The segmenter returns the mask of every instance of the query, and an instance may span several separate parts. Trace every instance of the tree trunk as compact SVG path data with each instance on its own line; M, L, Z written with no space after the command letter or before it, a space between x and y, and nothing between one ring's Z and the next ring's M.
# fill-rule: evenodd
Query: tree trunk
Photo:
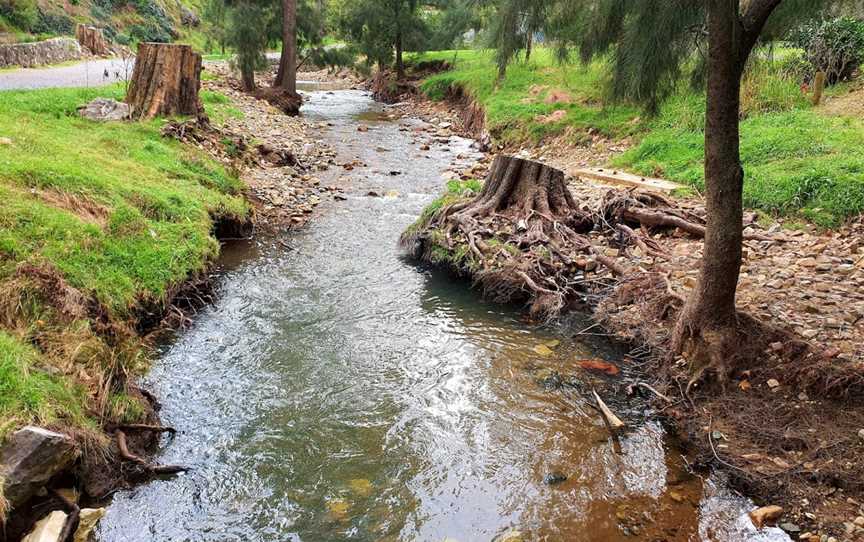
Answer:
M584 214L578 207L566 185L564 172L541 163L511 156L497 155L492 167L479 195L459 215L464 216L483 216L495 213L504 214L514 214L527 220L537 216L569 223L575 216Z
M738 345L735 297L742 259L743 219L742 199L743 175L739 151L740 84L746 54L741 54L741 33L737 10L738 0L709 0L708 5L708 30L709 34L708 75L705 145L705 166L707 223L699 281L689 297L682 312L673 337L673 348L690 360L694 378L702 375L707 368L715 371L720 382L726 379Z
M403 42L402 31L400 27L397 31L395 39L396 59L396 65L397 77L400 81L405 78L405 69L403 55Z
M103 34L102 29L81 24L76 25L76 38L80 45L88 49L94 55L106 55L110 52L106 41Z
M296 83L297 45L296 36L296 0L282 0L283 17L282 26L282 49L279 67L273 86L281 88L290 93L297 94Z
M253 69L246 69L243 67L241 67L241 85L243 90L247 92L253 92L256 88L255 78Z
M203 107L199 98L201 65L202 61L201 56L193 51L191 46L159 43L140 43L128 92L125 101L131 106L133 119L149 119L162 115L182 115L199 116L203 115Z
M532 55L533 39L533 32L529 30L527 34L526 41L526 47L525 60L526 62L530 61L531 53Z

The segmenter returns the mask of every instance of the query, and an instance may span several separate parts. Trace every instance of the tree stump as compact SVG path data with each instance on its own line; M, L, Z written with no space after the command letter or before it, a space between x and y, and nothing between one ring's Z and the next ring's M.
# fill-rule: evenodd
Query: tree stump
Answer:
M132 107L132 117L136 119L150 119L162 115L182 115L199 116L203 115L203 107L199 98L200 78L202 59L189 45L154 43L140 43L128 92L125 101Z
M76 25L76 38L80 45L88 49L94 55L106 55L110 53L109 48L101 28L80 24Z
M575 226L577 231L582 231L589 222L593 227L593 221L585 212L581 211L566 185L564 172L545 164L512 156L498 155L495 160L479 195L466 207L457 213L454 218L470 218L487 216L493 213L505 214L519 217L530 222L544 218L549 223L556 221ZM588 220L584 226L578 224Z

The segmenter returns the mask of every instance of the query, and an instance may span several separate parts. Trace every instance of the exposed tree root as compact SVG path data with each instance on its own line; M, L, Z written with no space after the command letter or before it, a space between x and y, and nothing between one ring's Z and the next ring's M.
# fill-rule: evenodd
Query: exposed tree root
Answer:
M302 98L299 94L291 92L281 87L261 87L252 92L255 97L266 101L287 115L292 116L298 115L302 104Z
M126 439L126 435L123 431L118 429L115 433L117 443L120 457L124 460L138 464L146 471L155 475L170 474L174 474L189 471L188 467L177 465L166 465L152 464L139 456L130 452Z
M676 228L692 236L700 239L705 237L705 222L703 218L681 209L672 201L658 193L635 190L623 191L610 191L605 197L600 211L606 222L612 224L646 228L647 230ZM771 241L785 241L783 237L748 233L744 233L744 240Z
M580 208L565 185L563 172L536 162L500 155L496 159L480 193L473 197L448 201L403 235L402 242L420 258L439 263L445 260L459 272L473 275L488 297L500 302L526 300L533 318L542 319L554 318L583 288L586 273L609 271L605 276L626 274L623 267L594 246L586 235L595 226L594 215Z
M80 509L78 505L67 498L57 491L51 490L52 495L59 500L62 506L63 511L67 513L67 517L61 530L56 539L59 542L71 542L78 527L80 522Z

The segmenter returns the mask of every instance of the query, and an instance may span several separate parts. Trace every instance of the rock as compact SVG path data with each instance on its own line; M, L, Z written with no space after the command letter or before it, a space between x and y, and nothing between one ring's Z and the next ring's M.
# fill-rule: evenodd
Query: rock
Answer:
M860 429L858 432L858 435L859 439L864 440L864 429Z
M614 364L598 359L584 359L577 362L577 363L581 368L586 370L602 372L610 376L614 376L620 374L620 369Z
M533 351L538 354L545 357L553 354L553 351L549 347L544 344L539 344L533 347Z
M770 505L759 508L750 512L749 516L754 525L759 529L763 528L763 526L775 523L783 514L784 512L783 508L775 505Z
M778 526L785 531L791 533L795 533L800 532L801 528L797 525L792 523L782 523Z
M864 516L857 516L853 522L856 526L860 527L864 527Z
M78 108L79 115L90 120L97 121L120 121L128 119L131 113L131 108L128 104L111 99L105 98L97 98L85 106Z
M75 533L73 540L75 542L88 542L91 534L101 519L106 515L106 508L85 508L80 510L79 525Z
M23 504L50 480L54 475L68 467L77 456L77 446L69 436L33 426L27 426L12 434L0 451L0 470L5 473L4 494L12 508Z
M67 518L67 513L60 511L53 511L45 517L37 522L32 531L23 538L21 542L59 542L59 537Z
M11 138L7 137L0 137L0 145L10 145L14 142L13 141Z
M769 388L776 388L780 386L780 384L778 380L772 378L767 381L767 384Z
M200 24L200 17L191 9L185 6L181 6L181 22L184 26L193 27L198 27Z
M543 480L544 484L551 485L556 485L561 483L567 480L568 478L567 476L559 472L552 472L546 474Z
M493 540L493 542L524 542L523 533L520 531L515 529L511 529L497 536Z
M368 126L364 125L361 125L357 127L357 131L360 132L368 132L369 130Z

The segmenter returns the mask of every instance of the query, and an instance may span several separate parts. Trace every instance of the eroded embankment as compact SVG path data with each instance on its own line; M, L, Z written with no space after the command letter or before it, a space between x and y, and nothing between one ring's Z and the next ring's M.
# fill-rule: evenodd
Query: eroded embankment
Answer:
M827 352L772 320L740 314L739 350L726 352L725 367L699 365L700 360L675 356L669 341L686 296L694 284L680 284L674 256L682 239L701 239L705 232L704 208L682 206L673 198L654 193L576 183L561 194L562 173L525 160L497 158L484 183L474 180L476 168L448 184L448 191L425 210L419 220L404 233L401 241L415 257L470 277L491 300L524 302L535 319L549 319L575 307L587 308L607 331L631 344L656 389L674 401L657 400L691 452L692 465L725 470L736 485L765 504L780 504L785 507L787 527L842 535L859 514L864 478L859 458L864 442L859 433L864 424L861 365ZM786 233L764 230L752 223L744 233L749 247L772 246L787 242ZM728 381L724 390L714 384L719 369Z
M98 95L120 97L120 88L97 90L63 89L6 93L0 107L0 225L0 437L5 443L3 460L13 466L3 481L8 499L1 498L0 516L6 536L14 541L48 510L71 509L67 502L53 494L38 496L42 486L75 488L83 502L98 502L119 488L178 468L152 465L146 458L164 431L159 426L157 399L135 383L148 367L154 339L163 331L186 325L189 311L211 300L212 269L220 252L220 240L249 236L253 220L283 229L306 221L317 201L301 195L307 185L316 193L324 190L308 172L327 167L326 151L306 138L307 123L288 122L265 105L230 103L224 95L205 91L203 98L213 122L95 123L78 118L76 108ZM276 209L247 188L262 189L262 176L271 196L283 200ZM58 432L52 436L15 430L30 423ZM293 133L289 141L282 140L274 127L281 123ZM14 463L31 444L36 460ZM226 117L235 123L225 128Z

